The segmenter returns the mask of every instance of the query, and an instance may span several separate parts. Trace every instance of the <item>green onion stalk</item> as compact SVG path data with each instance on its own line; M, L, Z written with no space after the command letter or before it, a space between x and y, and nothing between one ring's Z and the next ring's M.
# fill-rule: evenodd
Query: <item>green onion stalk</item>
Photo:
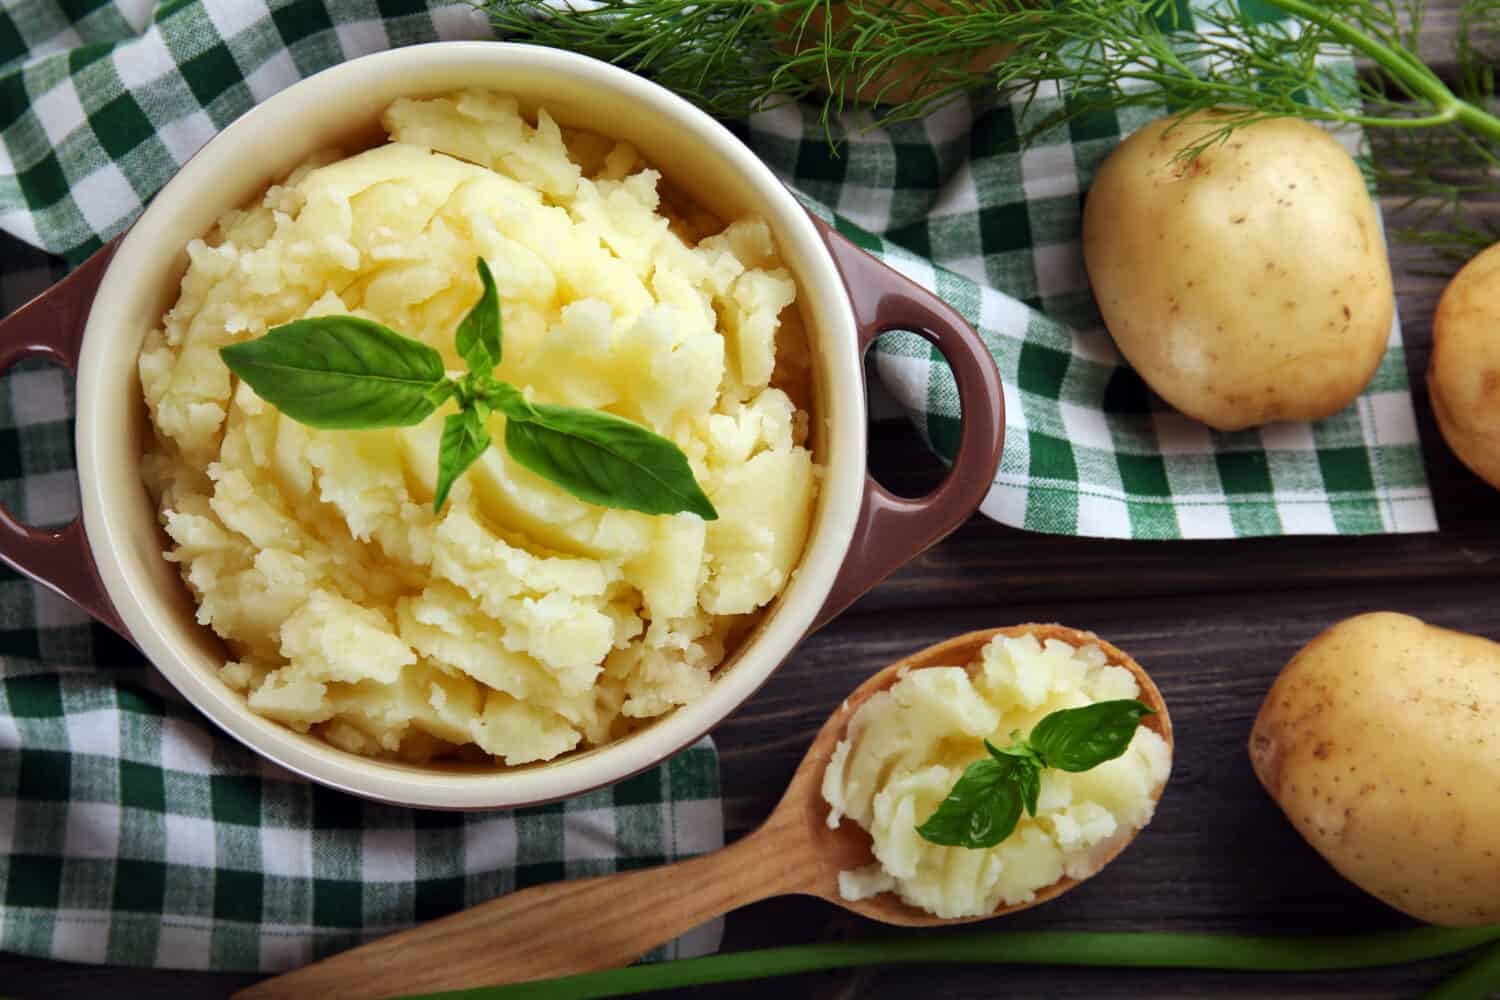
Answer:
M577 1000L638 994L658 990L773 977L854 966L921 963L952 964L1093 966L1097 967L1203 969L1260 972L1334 971L1387 966L1444 957L1500 941L1500 925L1465 929L1419 927L1408 930L1340 936L1250 936L1213 934L1062 931L974 932L960 934L891 936L863 942L841 942L756 950L590 973L556 979L428 994L407 1000ZM1429 996L1443 1000L1481 997L1500 982L1500 948L1494 948L1479 962Z
M1500 995L1500 946L1490 946L1476 962L1426 994L1422 1000L1482 1000Z

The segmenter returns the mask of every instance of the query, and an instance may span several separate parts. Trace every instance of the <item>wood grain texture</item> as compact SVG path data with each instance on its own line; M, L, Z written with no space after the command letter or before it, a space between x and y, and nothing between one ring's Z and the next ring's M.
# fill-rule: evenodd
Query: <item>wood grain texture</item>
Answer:
M592 878L550 883L505 895L405 931L398 932L255 985L235 995L235 1000L292 1000L313 995L368 1000L569 975L624 966L654 948L731 909L775 895L811 891L826 878L825 860L817 855L794 802L774 814L762 827L719 851L674 863Z
M1301 645L1333 621L1368 610L1400 610L1436 624L1500 638L1494 610L1500 586L1500 497L1460 466L1436 434L1423 383L1433 310L1443 284L1424 255L1396 247L1393 262L1421 436L1443 531L1430 535L1153 544L1029 535L977 517L808 640L754 698L718 728L728 836L737 839L764 821L821 723L845 694L877 668L929 643L970 630L1039 619L1094 630L1136 657L1159 685L1171 709L1177 740L1174 774L1152 826L1107 870L1058 900L1007 918L996 928L1333 933L1407 926L1410 921L1344 882L1298 836L1254 780L1245 747L1251 722L1274 675ZM678 998L942 998L964 1000L998 997L1121 998L1397 998L1419 994L1462 963L1446 959L1366 972L1284 975L1167 971L959 966L867 969L672 992ZM227 997L255 976L89 967L0 955L0 992L19 998L52 996ZM786 898L757 903L728 917L725 950L870 936L881 928L814 898ZM881 479L893 488L920 493L941 474L938 465L903 424L877 426L870 451ZM1436 0L1427 22L1422 51L1442 69L1452 50L1456 0Z

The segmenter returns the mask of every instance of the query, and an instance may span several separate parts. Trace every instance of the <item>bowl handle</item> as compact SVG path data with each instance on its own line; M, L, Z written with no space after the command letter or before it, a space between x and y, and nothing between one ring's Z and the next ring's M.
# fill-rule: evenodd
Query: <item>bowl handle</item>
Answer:
M993 358L976 331L949 304L871 256L817 218L813 219L841 274L853 305L861 355L880 334L895 330L912 331L930 342L943 354L955 375L962 411L962 424L957 454L945 479L926 497L908 499L891 494L867 474L862 505L847 556L812 629L820 628L874 585L958 527L977 509L993 482L1003 448L1004 398L1000 377Z
M27 356L47 358L76 372L83 331L93 298L117 244L112 241L85 261L67 277L0 322L0 375ZM100 580L79 516L59 530L46 530L23 524L0 504L0 561L61 595L128 639L127 633Z

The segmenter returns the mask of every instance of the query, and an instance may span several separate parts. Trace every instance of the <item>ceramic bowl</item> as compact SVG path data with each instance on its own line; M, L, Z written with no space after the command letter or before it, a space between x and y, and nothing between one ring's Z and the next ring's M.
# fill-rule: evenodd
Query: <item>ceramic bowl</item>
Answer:
M190 702L238 741L306 778L371 799L419 807L476 809L513 807L570 797L646 769L702 736L752 694L805 636L875 583L961 523L985 496L999 459L1004 404L997 371L981 340L956 312L814 219L760 161L724 127L671 93L623 70L569 52L500 43L442 43L397 49L356 59L304 80L260 104L214 138L166 185L126 234L0 326L0 371L22 357L44 355L77 370L77 467L82 491L82 518L56 533L30 528L0 511L0 558L77 603L128 638ZM754 215L767 220L786 266L794 274L814 360L813 451L826 470L806 550L785 591L723 665L707 695L617 742L525 768L418 766L356 756L256 714L216 675L227 654L219 638L195 620L193 599L174 566L161 557L167 544L138 468L149 429L135 362L142 340L176 298L190 240L205 234L225 211L246 204L316 150L337 144L349 152L372 145L380 112L397 97L435 95L463 88L484 88L515 95L527 111L543 105L559 122L629 141L689 197L724 220ZM955 370L963 409L963 432L952 472L931 495L917 499L894 498L866 475L866 410L861 358L875 336L892 328L916 331L938 346Z

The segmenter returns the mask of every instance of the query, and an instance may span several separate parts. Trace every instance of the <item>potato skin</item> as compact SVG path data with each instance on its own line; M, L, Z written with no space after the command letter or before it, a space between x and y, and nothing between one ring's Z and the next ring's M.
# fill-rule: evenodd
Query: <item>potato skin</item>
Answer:
M1374 612L1348 619L1319 634L1284 667L1263 703L1250 735L1249 753L1257 777L1305 839L1345 877L1376 897L1416 918L1445 926L1476 926L1500 921L1500 702L1500 643L1426 624L1411 616Z
M1084 208L1083 247L1087 271L1105 323L1125 358L1154 390L1179 411L1222 431L1237 430L1277 420L1314 420L1347 407L1373 376L1389 337L1394 306L1391 274L1377 215L1357 165L1327 132L1309 123L1280 117L1245 126L1189 163L1172 163L1175 153L1213 126L1207 111L1169 130L1173 119L1161 118L1137 131L1111 153L1095 177Z
M1441 298L1433 321L1433 347L1427 374L1430 395L1439 428L1448 445L1466 466L1496 489L1500 489L1500 244L1495 244L1474 258L1450 281Z

